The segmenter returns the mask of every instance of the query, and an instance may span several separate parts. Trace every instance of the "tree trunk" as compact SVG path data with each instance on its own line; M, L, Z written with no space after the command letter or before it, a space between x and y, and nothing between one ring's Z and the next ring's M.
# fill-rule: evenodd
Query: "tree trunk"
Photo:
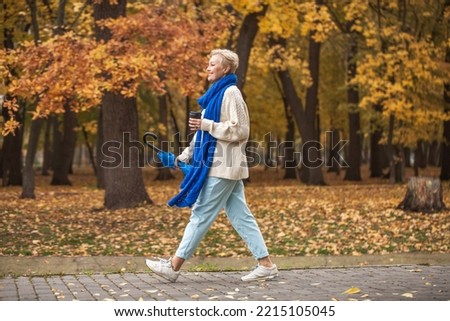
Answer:
M316 128L317 96L317 88L309 88L308 105L309 109L305 111L301 100L296 90L288 69L278 69L277 74L282 88L288 102L297 127L300 133L303 142L302 149L302 158L301 179L303 183L314 185L324 185L323 174L321 169L322 161L320 153L320 142L318 141ZM318 77L318 69L319 60L317 55L320 51L320 46L311 37L310 42L310 67L312 76L314 76L313 80L317 85ZM270 41L271 46L279 45L284 48L286 45L286 40L281 38L275 39L271 38ZM274 53L274 59L282 59L278 53Z
M102 106L100 106L98 115L98 119L97 123L98 123L96 143L96 152L95 163L97 171L96 173L97 183L97 188L102 189L106 188L105 187L104 176L104 169L101 165L104 160L105 160L105 156L102 152L102 148L103 144L105 141L103 135L103 127L102 118L103 110Z
M17 185L22 185L23 180L22 175L22 163L23 159L22 154L23 134L24 116L25 111L22 103L19 100L20 110L14 113L15 120L19 122L19 126L15 131L14 135L10 134L3 138L3 145L0 151L0 178L2 178L2 186ZM2 27L4 32L3 43L5 50L14 50L14 28L9 28L6 26ZM36 14L36 1L29 1L27 4L35 7L30 7L30 10L33 9L32 14L32 19L33 23L37 21L35 17L33 19L33 14ZM3 117L5 122L10 119L7 109L0 105ZM6 3L3 4L1 8L6 10ZM7 100L13 98L6 95ZM6 87L8 87L8 83L6 83Z
M31 122L27 151L24 169L23 172L23 182L21 198L35 198L35 194L34 192L35 186L34 173L33 166L36 152L39 141L40 132L45 119L39 118Z
M26 0L28 6L30 10L31 18L31 30L33 34L34 41L36 46L38 45L40 39L39 30L37 8L36 0Z
M319 125L317 122L318 104L319 73L320 61L320 52L321 44L313 39L313 35L310 34L309 39L308 58L310 74L312 79L312 85L307 89L306 93L305 114L308 125L305 129L305 136L302 135L303 141L304 142L302 150L303 160L303 165L300 175L301 181L307 184L316 185L324 185L323 172L322 174L323 160L321 150L320 138L317 129ZM316 0L316 5L322 5L324 1L320 0Z
M429 146L428 159L427 161L428 165L433 166L438 166L439 164L439 143L437 140L433 140Z
M383 177L383 166L384 168L383 155L384 155L383 146L379 143L382 137L382 131L378 128L374 128L370 136L370 177L374 178L375 177Z
M284 109L285 116L287 124L287 129L286 133L285 140L282 145L282 153L284 156L284 163L285 173L283 179L297 179L297 171L298 163L295 157L295 123L290 109L288 100L284 92L281 84L280 84L275 75L275 81L282 98Z
M405 159L404 149L402 146L398 145L396 146L395 147L396 156L395 169L395 182L403 183L405 180L405 163L404 159Z
M412 166L411 157L412 151L411 153L411 148L407 147L404 147L403 150L404 150L405 160L405 167L411 168Z
M418 142L417 140L416 148L414 164L417 168L425 169L427 164L427 160L425 143L421 140L419 140Z
M285 113L287 124L287 128L284 145L283 151L284 159L284 165L285 171L283 179L297 179L297 162L295 158L295 124L289 109L289 106L287 102L286 97L283 97L283 100L285 109Z
M349 112L349 131L350 137L349 142L348 157L347 159L349 167L346 170L344 180L351 181L361 181L361 175L360 171L361 165L361 145L360 122L360 117L359 112Z
M49 171L51 167L50 165L52 161L51 162L52 156L50 136L52 126L51 125L51 118L50 118L45 121L46 125L45 135L44 135L43 156L42 175L45 176L49 175ZM49 117L56 117L53 115Z
M268 7L267 5L263 5L263 9L258 12L252 13L246 16L245 17L238 35L236 52L239 57L239 65L236 71L237 79L238 77L237 87L243 92L250 54L253 43L259 29L259 19L264 16L266 12Z
M64 108L65 112L63 117L64 133L61 137L58 126L58 121L56 115L53 124L54 136L52 161L53 175L51 185L71 185L68 175L72 173L71 168L76 141L77 136L75 132L76 121L76 117L74 112L70 110L68 101L66 100L64 104ZM56 27L54 30L54 35L64 35L65 13L65 8L68 0L59 0L56 21ZM46 133L45 139L49 138Z
M240 29L237 41L237 45L236 52L239 57L239 63L238 67L236 71L237 79L237 86L240 90L245 100L246 96L244 90L244 86L246 79L246 77L251 50L253 46L254 41L259 29L259 22L260 18L264 16L269 5L263 4L261 11L252 13L245 17ZM247 142L245 149L246 156L248 161L249 159L247 154L248 146L249 146ZM249 183L251 179L249 177L243 181L246 183Z
M62 136L62 140L59 142L60 146L58 149L60 153L54 155L55 159L55 165L51 185L71 185L69 178L74 152L76 145L77 134L75 130L77 123L76 115L74 111L70 110L67 102L65 105L65 111L63 117L63 127L64 132Z
M441 166L440 179L443 180L450 180L450 120L448 120L444 122L444 141L441 145Z
M339 146L340 142L340 133L338 129L332 129L332 131L327 133L330 137L326 140L330 142L330 146L327 146L327 147L329 151L326 166L328 168L328 172L333 172L337 174L335 175L340 175L341 164L337 161L341 159L341 156L337 152L341 149L340 148L336 150L336 146L340 147Z
M361 138L360 117L358 109L359 101L359 94L357 86L349 86L347 90L347 99L349 111L348 113L349 123L349 147L348 164L349 166L346 170L344 180L353 181L360 181L361 179L360 169L361 165ZM347 58L347 82L351 81L356 75L357 70L356 61L356 57L358 49L357 46L357 34L353 32L350 35L350 46Z
M388 143L388 147L389 171L389 180L391 184L402 183L404 179L404 170L403 172L404 165L403 152L402 154L403 149L398 146L394 146L393 142L393 138L395 118L394 114L390 114L389 121Z
M139 144L139 140L137 126L137 112L136 99L123 97L122 95L109 92L105 92L102 100L103 112L102 122L104 123L103 132L105 143L101 152L112 152L112 147L116 147L113 154L115 157L115 164L105 162L103 165L104 171L105 193L105 207L109 209L128 208L134 207L145 203L150 204L152 202L148 196L145 187L141 168L139 168L139 157L143 155L142 145ZM123 139L126 135L128 139Z
M145 203L153 203L146 192L142 172L138 165L139 155L131 152L131 144L138 144L140 141L138 135L138 127L137 104L135 98L126 98L121 95L110 92L105 92L102 98L102 116L101 120L103 128L103 148L99 152L103 152L108 149L109 145L118 143L121 148L114 152L114 155L120 158L119 163L115 166L109 166L110 163L105 162L104 175L105 193L104 204L107 209L130 208ZM94 4L94 19L96 22L103 19L114 18L125 16L126 12L126 0L118 0L116 4L112 4L108 1L104 1ZM95 28L96 39L99 41L108 41L111 37L111 33L109 29L105 28L100 28L96 23ZM130 142L124 142L124 134L129 134ZM125 143L129 143L128 147Z
M82 132L85 142L86 146L88 150L89 159L93 169L94 174L97 175L97 168L93 151L93 149L89 141L89 137L87 132L84 126L81 126Z
M22 185L22 152L21 150L23 138L23 132L21 126L15 129L14 133L11 133L4 137L3 141L2 154L2 186L18 186ZM10 116L6 108L2 108L2 112L5 122L9 120ZM21 114L22 110L17 111L19 112L15 112L15 118L19 123L23 123Z
M270 132L264 136L264 144L266 145L265 149L264 160L265 169L271 168L275 168L277 167L277 163L276 156L273 155L274 150L277 148L276 143L274 145L274 141L272 138L272 133Z
M58 157L60 157L61 153L62 140L62 136L59 126L60 128L60 116L58 115L54 115L49 119L51 120L52 134L52 161L51 166L53 170L57 167Z
M399 209L409 211L430 213L439 212L447 208L443 202L443 196L442 187L439 178L429 177L412 177L408 183L406 195L403 200L398 206Z
M450 120L445 120L443 127L444 127L443 134L443 141L441 145L441 167L440 180L450 180ZM444 87L444 107L447 114L450 114L450 83L446 83ZM447 46L446 52L446 56L445 60L448 64L450 61L450 46ZM446 6L448 7L450 1L446 1Z
M165 128L165 131L160 132L158 136L159 144L161 149L165 151L169 151L168 126L168 109L169 107L167 103L167 94L158 97L160 114L159 121L160 125ZM158 174L155 180L167 180L174 179L174 175L172 174L171 169L163 167L161 163L158 163Z

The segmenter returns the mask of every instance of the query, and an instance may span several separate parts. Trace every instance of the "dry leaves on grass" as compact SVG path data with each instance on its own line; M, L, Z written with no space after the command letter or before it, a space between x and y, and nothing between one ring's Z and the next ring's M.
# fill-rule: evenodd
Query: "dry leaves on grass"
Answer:
M423 252L449 252L450 236L450 211L434 214L407 213L395 208L404 196L405 185L346 185L317 187L301 185L297 182L269 181L263 184L256 179L246 186L247 201L261 228L271 253L276 256L314 255L323 254L335 255L346 254L354 255L378 253ZM103 209L103 192L85 184L75 184L71 187L51 186L44 184L37 186L37 200L19 200L20 189L16 187L3 188L0 198L0 255L65 255L69 256L82 255L171 255L176 249L190 215L190 210L169 208L165 203L178 192L179 179L166 182L147 181L148 192L155 204L136 208L112 211ZM196 255L219 256L251 256L240 238L232 228L223 212L213 225L198 248ZM444 203L450 204L449 197L445 195Z

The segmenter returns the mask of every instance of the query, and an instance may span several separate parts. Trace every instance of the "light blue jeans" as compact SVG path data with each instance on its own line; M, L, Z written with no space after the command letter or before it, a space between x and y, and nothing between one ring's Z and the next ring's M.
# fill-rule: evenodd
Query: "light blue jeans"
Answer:
M244 186L242 180L232 180L208 176L196 202L193 206L190 220L185 229L183 237L176 252L176 256L185 259L189 259L194 253L201 240L217 217L220 211L224 209L233 227L244 241L251 252L256 259L260 259L268 256L269 254L262 235L254 217L247 206L244 191Z

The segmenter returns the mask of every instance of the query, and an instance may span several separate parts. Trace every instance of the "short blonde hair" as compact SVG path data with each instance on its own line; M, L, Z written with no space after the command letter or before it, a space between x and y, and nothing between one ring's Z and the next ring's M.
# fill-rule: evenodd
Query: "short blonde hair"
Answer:
M235 73L239 65L239 59L238 55L234 52L230 50L226 49L213 49L210 54L211 56L218 55L222 56L222 62L221 60L222 65L226 67L230 67L230 73Z

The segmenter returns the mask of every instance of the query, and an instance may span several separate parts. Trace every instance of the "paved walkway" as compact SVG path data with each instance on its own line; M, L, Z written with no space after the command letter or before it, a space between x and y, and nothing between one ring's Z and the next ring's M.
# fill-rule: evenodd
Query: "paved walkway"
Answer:
M404 300L427 301L450 301L450 254L430 256L396 256L345 258L330 257L323 261L329 263L314 267L302 265L301 260L312 262L313 258L290 258L274 260L281 268L279 278L271 281L243 283L240 279L251 260L241 259L209 260L205 262L194 261L180 276L177 283L170 283L143 268L143 258L104 258L103 266L97 266L102 272L85 268L100 258L78 258L86 263L78 266L76 271L61 272L62 262L58 267L56 261L68 261L73 269L75 258L23 258L0 258L0 301L16 301L95 300L134 301L138 300L177 301L199 300L206 301L244 300L253 301L285 301L300 300L304 301L357 300L397 301ZM120 271L107 272L113 262L127 260L127 268L122 267ZM237 271L221 271L220 265L237 263ZM15 261L15 271L20 271L28 263L34 262L34 266L27 265L28 273L12 273L12 265ZM46 266L47 272L39 274L40 265ZM207 268L217 272L195 272ZM383 260L386 260L392 264L385 264Z

